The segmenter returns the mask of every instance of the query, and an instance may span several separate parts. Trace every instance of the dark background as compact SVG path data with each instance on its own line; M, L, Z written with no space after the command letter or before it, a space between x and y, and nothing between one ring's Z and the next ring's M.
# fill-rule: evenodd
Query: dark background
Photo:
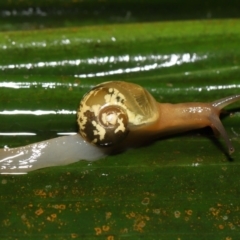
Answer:
M115 1L96 0L82 1L58 1L54 0L32 1L22 0L24 1L0 1L0 30L18 30L35 29L77 26L86 25L106 24L117 23L142 22L176 20L203 19L236 18L240 17L240 2L237 0L226 1L222 0L218 1L210 0L201 1L177 0L160 0L140 1L135 0L125 1L121 0Z

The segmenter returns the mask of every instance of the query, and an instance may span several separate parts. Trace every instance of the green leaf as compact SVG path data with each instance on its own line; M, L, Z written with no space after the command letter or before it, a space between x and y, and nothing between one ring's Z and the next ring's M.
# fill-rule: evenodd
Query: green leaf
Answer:
M222 139L216 139L210 129L202 129L161 139L148 146L136 149L130 149L120 154L91 163L84 161L69 165L38 170L22 176L0 176L0 212L1 239L50 239L93 238L97 236L104 239L239 239L239 161L240 157L239 124L239 102L227 108L233 115L224 114L223 123L237 151L230 158ZM0 133L34 133L36 136L0 136L0 146L14 147L55 137L60 133L77 131L75 111L83 94L96 84L108 80L121 80L138 83L149 90L158 101L171 103L191 101L206 102L239 93L240 61L240 20L229 20L187 21L116 25L108 25L32 31L5 32L0 34L0 63ZM13 113L14 110L31 111L26 114L4 114L4 110ZM52 111L57 114L34 115L37 110ZM60 110L66 110L70 114L60 114Z

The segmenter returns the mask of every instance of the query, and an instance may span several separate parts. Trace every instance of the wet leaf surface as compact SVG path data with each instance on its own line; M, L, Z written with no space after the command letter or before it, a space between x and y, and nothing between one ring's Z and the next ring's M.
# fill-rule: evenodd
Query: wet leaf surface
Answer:
M84 161L69 165L38 170L22 176L0 176L0 226L2 239L76 239L100 237L101 239L239 239L239 189L240 151L239 102L226 108L231 114L224 114L222 119L236 149L231 158L227 155L223 141L214 137L211 129L202 129L161 139L148 146L123 152L92 163ZM58 134L77 131L75 111L83 94L97 83L110 80L123 80L137 83L148 89L159 102L212 101L230 95L239 93L240 83L240 52L239 48L240 32L240 20L230 20L187 21L116 25L108 25L32 31L14 31L0 34L0 65L0 134L0 146L14 147L58 136ZM6 136L2 133L32 133L36 135ZM46 114L36 114L40 110Z

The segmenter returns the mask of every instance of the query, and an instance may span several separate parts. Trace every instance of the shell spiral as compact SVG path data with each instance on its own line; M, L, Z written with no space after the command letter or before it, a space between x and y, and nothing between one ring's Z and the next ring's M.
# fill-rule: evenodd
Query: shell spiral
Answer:
M148 91L136 84L118 81L113 81L100 84L96 86L84 96L80 103L77 113L77 120L79 127L79 134L87 141L98 146L111 146L124 140L127 136L129 132L137 128L156 121L158 117L158 113L155 99L150 94Z

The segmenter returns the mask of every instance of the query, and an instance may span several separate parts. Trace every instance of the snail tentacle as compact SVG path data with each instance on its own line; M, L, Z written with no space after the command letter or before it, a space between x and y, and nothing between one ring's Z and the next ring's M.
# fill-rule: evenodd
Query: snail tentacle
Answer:
M232 154L234 152L234 148L228 135L218 116L213 114L209 116L209 120L211 121L211 126L213 130L213 131L217 131L223 138L228 148L229 154Z
M219 118L220 112L223 108L235 102L240 100L240 95L231 95L233 96L226 97L212 102L212 106L216 109L218 110L216 115L212 113L209 117L209 118L211 122L211 126L213 129L213 130L218 132L223 138L228 148L229 152L229 154L231 154L235 151L233 145L232 147L231 139L230 139Z
M227 97L217 100L213 102L212 101L212 106L219 109L220 110L227 106L228 105L240 100L240 95L234 95Z

